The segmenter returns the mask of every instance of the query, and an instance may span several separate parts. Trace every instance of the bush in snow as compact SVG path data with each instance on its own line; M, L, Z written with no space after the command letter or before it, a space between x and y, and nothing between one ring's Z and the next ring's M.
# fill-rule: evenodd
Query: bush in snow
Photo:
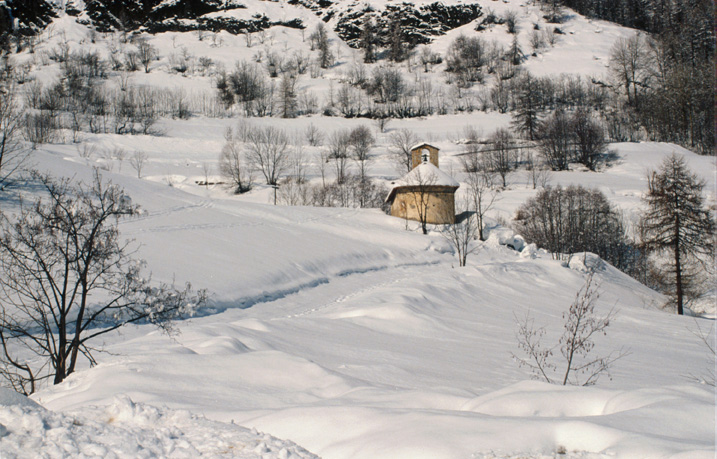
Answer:
M222 149L219 160L219 170L222 177L234 186L234 190L237 195L251 190L252 186L252 170L248 165L231 128L228 128L225 134L225 138L226 142Z
M622 350L603 356L596 357L591 353L594 348L593 337L600 334L606 335L606 330L615 316L614 309L602 317L595 315L595 305L600 295L591 271L584 284L577 293L575 299L563 316L564 323L562 335L554 346L546 347L543 341L545 329L535 327L534 321L528 313L523 320L516 319L519 328L517 333L518 345L522 355L511 354L521 367L528 367L537 379L543 379L549 383L555 383L587 386L595 384L599 377L604 374L610 377L609 369L614 362L628 353ZM556 358L554 351L557 347L560 352L559 363L555 362Z

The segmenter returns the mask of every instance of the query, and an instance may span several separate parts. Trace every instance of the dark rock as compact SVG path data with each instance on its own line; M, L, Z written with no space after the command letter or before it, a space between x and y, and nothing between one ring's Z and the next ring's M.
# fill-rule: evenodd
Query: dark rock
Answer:
M397 17L405 40L410 45L424 44L429 43L437 36L443 35L450 30L469 23L482 15L481 5L475 4L453 5L447 6L443 3L437 2L422 6L417 8L414 4L405 2L400 4L389 4L380 12L375 11L371 8L361 7L354 9L350 7L345 11L339 13L339 18L334 29L341 38L350 46L355 48L359 47L359 40L364 19L368 14L374 19L377 29L387 31L392 18ZM324 14L323 19L332 18L335 12L330 10ZM380 36L381 45L385 45L388 35L384 33ZM303 5L310 0L297 0Z
M10 16L18 21L18 28L15 32L25 35L32 35L44 29L56 16L53 6L45 0L6 0L6 7L9 12Z

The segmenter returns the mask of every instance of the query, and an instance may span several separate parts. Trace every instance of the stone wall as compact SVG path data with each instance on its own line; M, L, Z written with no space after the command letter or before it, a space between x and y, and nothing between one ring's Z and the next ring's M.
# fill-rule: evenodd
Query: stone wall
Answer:
M397 189L394 200L391 207L391 215L397 217L421 222L421 215L425 213L426 222L432 224L450 224L455 223L455 205L454 201L455 189L451 187L443 187L435 186L428 190L421 191L418 187L412 187L408 186ZM427 209L425 212L419 212L419 207L423 201Z
M412 155L412 169L418 166L422 162L422 158L423 150L426 149L429 151L429 162L433 164L434 166L439 167L438 156L438 149L429 145L424 145L419 148L417 148L411 151Z

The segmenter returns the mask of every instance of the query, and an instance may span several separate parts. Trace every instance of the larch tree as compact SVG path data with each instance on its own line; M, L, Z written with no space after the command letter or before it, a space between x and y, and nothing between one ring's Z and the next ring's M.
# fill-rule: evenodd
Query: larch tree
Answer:
M518 81L515 99L516 99L516 107L512 114L513 119L512 126L525 135L528 139L532 141L537 139L540 126L540 120L543 110L541 102L541 96L538 81L528 73Z
M374 63L376 59L376 46L378 42L376 27L371 17L367 17L364 22L361 32L360 39L360 46L364 52L364 63Z
M319 63L321 68L329 68L332 64L334 57L330 49L330 44L327 31L323 23L319 23L315 31L311 34L310 39L312 45L311 50L317 49L319 52Z
M651 171L648 176L648 192L643 198L647 208L641 219L641 229L644 246L647 250L665 257L671 285L668 291L674 296L678 314L683 314L686 289L695 277L695 266L702 264L707 265L714 255L715 222L712 213L706 208L703 195L704 181L700 179L688 169L684 157L673 154L664 160L659 171Z

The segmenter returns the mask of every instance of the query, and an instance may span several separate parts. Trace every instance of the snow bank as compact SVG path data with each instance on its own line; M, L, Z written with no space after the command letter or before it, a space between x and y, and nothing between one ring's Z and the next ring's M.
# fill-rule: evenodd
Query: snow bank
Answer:
M117 457L151 458L156 457L222 457L245 458L312 458L317 457L291 442L282 440L235 425L208 420L185 411L175 411L157 408L132 402L128 397L117 397L111 405L104 408L86 407L79 412L61 413L52 412L21 396L12 395L3 389L0 393L0 455L4 458L32 458L40 456L49 458L76 457L98 458Z
M495 226L487 226L484 231L484 234L487 235L487 244L491 246L500 246L498 245L506 246L521 253L526 246L525 240L522 236L515 233L512 229L497 225Z

